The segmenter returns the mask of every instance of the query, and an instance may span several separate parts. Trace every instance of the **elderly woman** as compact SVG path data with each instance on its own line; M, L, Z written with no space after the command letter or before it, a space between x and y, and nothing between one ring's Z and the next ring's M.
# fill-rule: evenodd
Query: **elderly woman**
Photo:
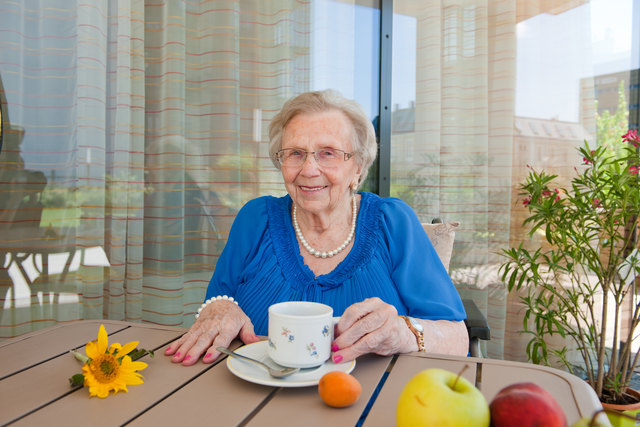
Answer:
M434 353L466 355L468 347L464 308L457 292L412 209L400 200L357 191L375 158L377 149L373 126L360 106L331 90L302 94L286 102L270 124L270 153L275 166L280 169L288 195L279 198L267 196L252 200L240 210L231 229L227 244L219 259L207 291L206 300L190 330L166 349L173 362L192 365L202 356L205 363L215 361L219 355L217 346L227 346L238 336L245 344L259 341L258 335L267 335L268 306L282 301L301 300L321 302L333 307L335 316L342 316L336 326L331 358L337 363L351 360L365 353L390 354L420 350Z

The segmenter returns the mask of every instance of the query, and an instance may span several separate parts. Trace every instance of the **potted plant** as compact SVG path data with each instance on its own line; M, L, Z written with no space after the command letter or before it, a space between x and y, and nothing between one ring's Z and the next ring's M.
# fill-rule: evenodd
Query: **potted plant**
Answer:
M640 352L633 353L632 345L640 320L640 305L634 297L636 288L635 277L640 275L640 257L638 253L638 217L640 213L640 182L638 177L640 136L633 130L626 133L617 143L591 148L586 140L578 150L584 162L566 188L556 187L558 176L531 169L520 189L529 213L523 224L530 227L529 236L543 235L542 243L533 248L526 242L502 252L506 259L500 268L500 275L510 291L519 290L524 307L524 331L532 336L526 348L528 359L534 363L550 365L552 360L561 363L571 372L587 380L602 402L621 403L634 399L626 394L634 369L638 365ZM556 335L563 338L560 348L548 344ZM629 318L623 322L622 317L625 306Z

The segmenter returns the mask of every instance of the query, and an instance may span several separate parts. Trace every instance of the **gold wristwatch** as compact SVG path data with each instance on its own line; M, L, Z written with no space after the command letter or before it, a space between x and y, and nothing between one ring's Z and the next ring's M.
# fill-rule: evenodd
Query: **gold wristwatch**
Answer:
M399 316L404 319L408 327L415 336L417 341L418 347L418 351L425 352L424 335L424 329L422 324L418 320L408 316Z

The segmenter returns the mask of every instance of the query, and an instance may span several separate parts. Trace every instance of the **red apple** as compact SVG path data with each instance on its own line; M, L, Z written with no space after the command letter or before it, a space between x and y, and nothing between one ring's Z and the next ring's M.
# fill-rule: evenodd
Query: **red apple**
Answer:
M491 427L505 427L509 426L528 427L542 426L547 427L567 427L567 422L563 410L553 396L543 388L533 383L525 382L510 385L500 390L490 403L490 411Z

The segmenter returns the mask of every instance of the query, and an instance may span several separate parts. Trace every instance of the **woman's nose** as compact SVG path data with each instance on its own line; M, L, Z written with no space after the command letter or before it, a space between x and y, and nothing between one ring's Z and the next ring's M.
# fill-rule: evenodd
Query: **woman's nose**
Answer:
M306 172L307 173L312 172L310 173L318 172L320 168L316 159L314 153L309 152L306 157L301 167L302 171Z

